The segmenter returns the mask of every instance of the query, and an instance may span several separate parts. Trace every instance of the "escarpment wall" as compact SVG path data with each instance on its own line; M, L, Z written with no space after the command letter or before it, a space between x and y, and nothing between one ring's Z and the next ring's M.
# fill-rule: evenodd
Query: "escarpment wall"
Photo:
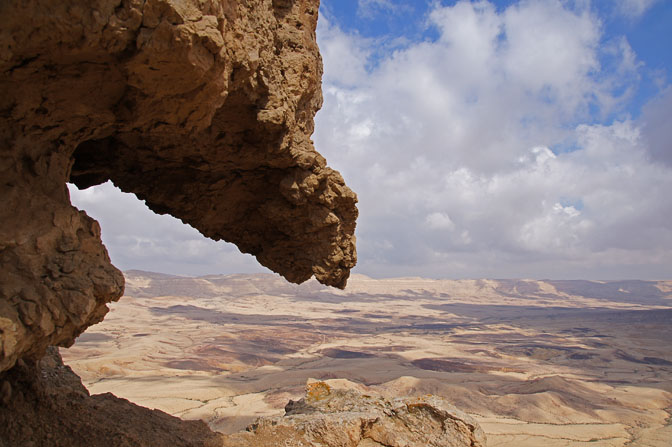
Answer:
M39 357L49 345L69 345L81 331L104 317L108 303L123 294L123 276L112 266L101 240L98 223L70 205L66 181L85 188L108 180L143 199L156 213L168 213L197 228L207 237L229 241L290 281L300 283L313 275L323 283L343 288L356 259L355 244L356 197L337 172L330 169L312 146L313 118L321 103L321 59L314 39L319 0L7 0L0 3L0 265L0 372L9 368L21 357Z
M343 288L356 261L355 242L356 196L312 147L313 117L321 104L321 59L314 39L319 0L3 0L0 4L0 446L147 446L304 445L317 442L330 446L414 445L441 446L484 445L484 438L476 423L438 399L391 402L348 392L334 392L324 383L312 387L306 399L288 406L286 418L261 419L248 433L226 436L211 432L203 422L187 422L106 394L91 397L51 345L69 346L87 327L103 319L109 303L124 294L124 278L112 264L101 241L99 224L70 204L66 181L83 188L111 180L124 191L136 193L154 212L174 215L211 238L228 240L292 282L301 282L313 276L325 284Z

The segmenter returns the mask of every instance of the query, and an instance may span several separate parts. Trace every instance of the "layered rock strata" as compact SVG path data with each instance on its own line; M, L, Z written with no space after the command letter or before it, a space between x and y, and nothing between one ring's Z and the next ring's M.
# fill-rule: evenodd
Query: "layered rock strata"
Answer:
M354 231L357 214L356 198L338 173L330 169L312 146L313 117L321 104L321 61L315 40L318 0L5 0L0 5L0 223L0 372L9 368L20 358L38 358L49 345L69 345L86 327L103 319L107 303L123 294L123 276L111 264L101 240L99 224L71 205L65 183L70 181L83 188L111 180L123 190L134 193L156 212L174 215L212 239L229 241L290 281L300 283L313 275L321 282L342 288L356 260Z
M390 401L378 396L363 394L355 389L334 388L325 382L312 382L307 385L306 397L297 402L290 401L286 407L284 416L261 418L244 433L232 435L224 439L224 447L272 447L280 445L288 447L308 447L313 446L336 447L467 447L486 447L485 434L475 420L438 397L429 395L421 398L400 398Z

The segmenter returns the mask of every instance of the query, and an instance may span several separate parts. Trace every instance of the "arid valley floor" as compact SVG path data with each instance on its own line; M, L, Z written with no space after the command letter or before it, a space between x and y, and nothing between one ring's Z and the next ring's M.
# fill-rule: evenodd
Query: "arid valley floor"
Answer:
M271 274L214 276L190 278L129 270L125 296L112 306L104 322L88 329L71 349L60 349L65 361L80 375L91 393L111 392L139 404L188 419L202 418L214 429L225 432L239 431L260 415L282 414L288 400L302 397L307 378L346 379L385 395L438 394L477 418L488 436L488 446L672 446L672 282L630 281L610 282L503 280L435 280L412 278L377 280L355 275L344 292L311 281L299 287Z

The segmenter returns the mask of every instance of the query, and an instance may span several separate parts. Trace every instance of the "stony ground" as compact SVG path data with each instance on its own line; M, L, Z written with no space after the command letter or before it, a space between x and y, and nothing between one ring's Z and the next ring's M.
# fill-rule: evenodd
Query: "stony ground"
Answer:
M473 416L486 432L489 446L666 446L672 436L672 353L668 347L672 334L672 282L490 281L438 281L413 278L378 280L355 276L343 292L311 282L296 287L273 275L244 275L185 278L127 271L127 296L115 304L104 322L91 328L63 355L92 393L111 392L140 404L188 419L203 419L215 430L231 433L240 430L260 416L280 415L288 400L303 397L306 379L347 379L387 396L436 394Z

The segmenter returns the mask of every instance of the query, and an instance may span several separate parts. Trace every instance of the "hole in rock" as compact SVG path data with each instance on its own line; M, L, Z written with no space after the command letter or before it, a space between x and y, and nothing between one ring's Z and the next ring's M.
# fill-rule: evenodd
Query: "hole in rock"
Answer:
M156 214L133 194L124 193L108 181L81 190L72 184L68 184L72 204L100 222L101 237L115 266L124 272L127 291L119 301L109 304L110 311L103 322L88 328L70 349L60 349L65 363L72 367L92 394L109 392L149 408L157 408L184 419L202 419L209 409L205 408L211 400L219 400L215 408L233 406L230 389L213 383L210 379L218 374L271 364L278 359L279 353L296 352L294 348L277 345L274 334L257 334L255 341L240 342L237 334L218 329L220 324L250 318L253 324L264 326L263 307L256 310L259 316L240 317L222 312L230 287L223 278L244 278L250 274L259 274L285 284L284 279L259 265L253 256L241 253L235 245L206 238L193 228L170 216ZM256 414L237 411L233 426L226 418L211 428L236 432L257 418ZM81 145L77 153L79 166L98 164L101 158L100 141L90 147ZM268 347L269 354L253 354ZM245 293L257 291L251 283ZM93 175L91 184L99 183ZM86 179L79 178L81 184L87 184Z
M203 236L195 229L172 216L155 214L140 200L133 194L123 193L109 181L102 184L81 190L72 184L68 184L72 204L100 222L102 239L114 265L122 271L133 270L143 270L168 274L196 276L214 274L269 272L250 255L241 253L235 245L221 241L214 241ZM78 163L87 161L87 150L78 151Z
M577 442L599 435L607 439L621 439L626 430L650 431L666 420L669 397L665 387L670 375L670 333L669 282L622 281L618 282L506 280L435 280L412 277L377 280L353 274L345 291L333 289L311 280L297 286L274 274L263 273L252 257L240 255L234 246L209 241L174 218L155 215L131 194L122 194L109 182L82 191L70 186L73 203L98 219L113 262L126 273L126 292L100 324L90 327L70 349L60 349L65 361L77 373L92 394L111 392L145 407L156 408L184 419L205 419L211 429L227 433L239 432L261 416L282 415L287 401L303 398L307 379L313 378L395 397L437 395L474 416L488 415L483 429L499 430L491 424L500 420L514 440L531 438L529 427L535 427L533 445L545 445L539 439L576 432ZM244 270L247 274L221 275Z

